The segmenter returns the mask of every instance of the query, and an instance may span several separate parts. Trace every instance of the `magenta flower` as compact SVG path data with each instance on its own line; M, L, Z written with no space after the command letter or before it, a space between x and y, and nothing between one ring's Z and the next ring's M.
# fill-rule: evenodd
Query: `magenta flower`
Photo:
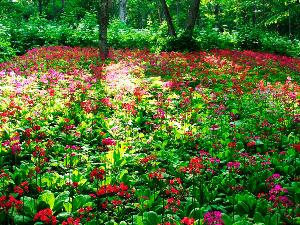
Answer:
M240 162L228 162L227 164L227 168L230 169L236 169L240 167Z
M112 145L115 146L116 145L116 141L114 139L108 138L104 138L103 140L102 138L102 143L103 145L112 146Z
M204 218L204 223L207 225L223 225L224 223L224 221L222 219L222 213L219 211L213 211L205 213Z

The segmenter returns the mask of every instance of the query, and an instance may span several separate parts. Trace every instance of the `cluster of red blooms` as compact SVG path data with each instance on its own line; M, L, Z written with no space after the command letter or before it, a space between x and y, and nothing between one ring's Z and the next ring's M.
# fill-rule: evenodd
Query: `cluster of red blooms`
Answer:
M138 112L135 110L135 101L133 101L129 103L123 103L122 105L122 109L123 109L128 112L132 114L133 115L134 115Z
M14 189L14 193L17 193L19 197L20 196L23 196L24 192L27 193L29 192L29 185L27 181L23 181L25 182L20 183L20 186L15 186Z
M149 173L148 176L151 180L152 179L162 180L164 177L163 172L164 174L166 170L162 168L160 169L159 169L156 171Z
M115 108L112 103L111 104L110 98L106 97L104 99L103 97L100 101L103 105L107 106L107 107L115 109Z
M128 198L132 197L131 196L131 194L127 191L129 190L128 186L121 182L119 186L115 185L111 185L111 184L101 186L97 191L96 194L98 197L106 195L113 195L115 194L121 197Z
M94 216L95 215L90 212L94 209L92 207L88 206L87 207L81 208L77 211L77 212L79 216L79 220L81 220L85 218L87 220L85 221L90 221L91 218L94 217Z
M35 149L32 154L34 158L35 158L39 157L37 158L44 157L46 156L46 152L45 149L38 146L36 146ZM46 161L47 161L46 157L45 160Z
M18 209L22 208L23 202L14 198L12 195L8 195L10 196L0 196L0 210L3 209L4 209L6 213L7 213L10 208L16 207L16 209Z
M143 96L147 93L146 91L141 88L137 87L135 88L133 93L135 97L136 97L138 101L141 101Z
M146 164L150 161L155 160L157 157L155 155L151 155L149 156L148 156L144 158L140 159L140 163L145 165Z
M237 144L236 146L236 142L230 142L229 144L228 142L228 147L231 148L236 148Z
M114 139L108 138L103 138L102 140L102 144L108 146L115 146L116 145L116 141Z
M181 221L182 224L187 225L193 225L195 221L195 219L193 218L184 217Z
M256 143L255 141L251 141L247 143L247 147L250 147L248 148L253 147L257 144Z
M87 113L89 113L97 110L97 106L96 105L92 105L92 104L91 100L86 100L88 101L82 101L80 104L81 108Z
M80 225L80 219L78 218L69 217L68 219L62 222L62 225Z
M180 199L183 191L182 182L180 178L174 178L169 181L169 189L166 190L166 195L168 195L171 197L167 199L167 204L165 207L165 209L170 209L175 213L178 209L181 203Z
M35 215L33 220L36 222L36 221L41 222L42 222L47 225L55 225L57 224L57 220L55 216L53 216L53 213L51 209L50 208L46 208L46 209L41 210L37 213Z
M90 173L90 179L92 183L94 180L103 180L104 178L105 173L104 169L96 168L94 168Z
M201 173L202 171L205 167L202 162L203 162L202 158L198 157L195 157L191 159L188 166L186 167L181 168L181 171L187 173L185 172L190 173Z

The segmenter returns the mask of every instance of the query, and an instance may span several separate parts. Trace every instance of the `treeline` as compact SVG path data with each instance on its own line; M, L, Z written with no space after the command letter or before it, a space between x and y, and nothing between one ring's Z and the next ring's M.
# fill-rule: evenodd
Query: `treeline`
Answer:
M107 0L109 7L108 45L115 48L149 48L154 51L169 50L192 50L218 48L227 48L248 49L273 52L293 56L300 56L300 0L166 0L154 0L150 1L134 0ZM98 19L102 0L33 0L29 1L21 0L1 0L0 5L0 60L5 60L16 54L22 54L28 49L43 45L98 46ZM193 21L192 38L188 38L187 31ZM196 13L196 18L192 18L193 13Z

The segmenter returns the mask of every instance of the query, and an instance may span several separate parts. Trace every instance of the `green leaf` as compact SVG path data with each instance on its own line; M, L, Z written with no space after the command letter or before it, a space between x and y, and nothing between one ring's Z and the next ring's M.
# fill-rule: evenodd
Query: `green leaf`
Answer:
M276 213L275 213L271 218L270 224L275 225L281 224L280 223L280 214Z
M53 209L54 204L55 200L55 197L53 193L49 191L45 191L38 197L38 201L39 203L37 204L41 204L42 202L46 203L49 207L51 209Z
M73 210L75 211L82 207L88 202L90 201L91 197L92 196L86 195L79 195L75 197L73 201Z
M24 224L28 224L28 223L32 222L32 218L30 217L17 214L14 214L13 219L14 219L14 223L20 225Z
M61 220L65 220L66 219L72 215L70 212L62 212L57 215L57 219Z
M37 210L36 206L35 205L34 199L30 197L26 196L25 196L23 200L24 202L23 211L24 209L24 214L32 217L36 214Z
M55 198L55 203L53 209L54 213L56 211L58 211L63 207L63 203L68 200L70 192L69 191L65 191L61 193Z
M197 219L202 217L202 214L199 208L195 208L190 212L189 217L191 218L193 218Z
M231 217L228 215L227 214L223 214L222 217L223 220L225 225L232 225L232 217Z
M243 202L238 202L237 206L236 204L236 209L239 214L247 214L249 212L249 208L247 204Z
M264 218L260 212L255 212L254 217L255 224L256 223L263 223L264 222Z
M147 221L149 225L157 225L159 223L159 219L157 213L153 211L148 211L150 212L146 212L145 215Z
M64 202L63 205L64 209L68 212L72 212L72 204L69 202Z

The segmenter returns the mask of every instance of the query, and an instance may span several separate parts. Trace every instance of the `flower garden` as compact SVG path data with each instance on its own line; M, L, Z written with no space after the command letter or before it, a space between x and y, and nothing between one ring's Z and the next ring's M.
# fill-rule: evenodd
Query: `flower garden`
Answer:
M103 63L99 62L97 48L45 47L31 50L24 55L0 65L0 224L91 225L103 224L138 225L198 225L232 224L239 225L255 224L259 225L300 224L300 59L249 51L213 50L209 52L167 53L154 54L144 50L112 50L110 59Z

